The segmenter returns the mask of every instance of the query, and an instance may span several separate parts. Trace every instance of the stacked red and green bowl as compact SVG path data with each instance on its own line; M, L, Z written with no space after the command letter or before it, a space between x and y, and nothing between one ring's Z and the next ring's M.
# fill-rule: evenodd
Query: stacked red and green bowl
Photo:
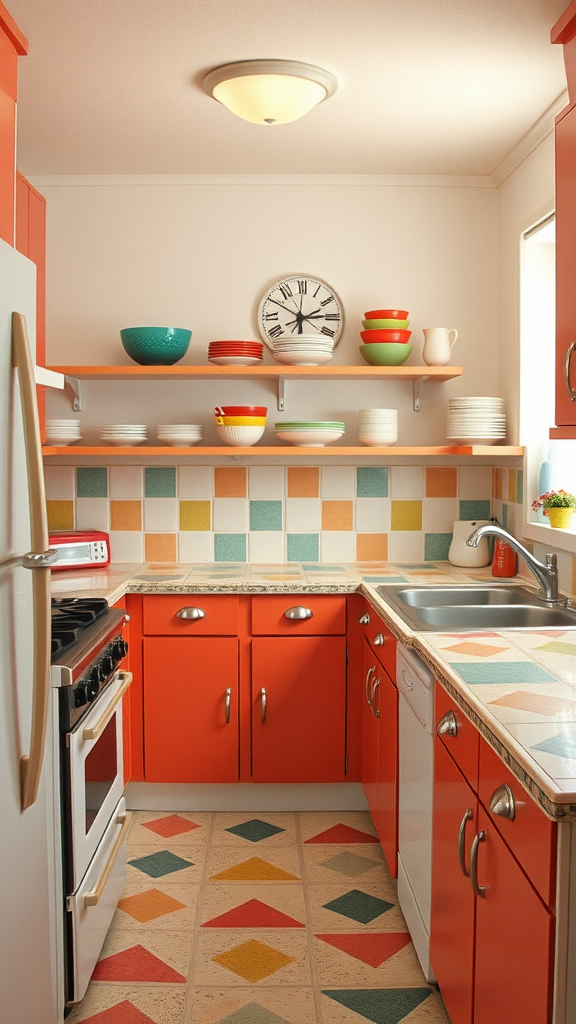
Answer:
M360 352L364 360L371 365L400 365L408 359L412 350L412 346L409 342L411 331L407 329L409 326L408 311L396 309L377 309L366 312L362 321L364 329L361 333L363 344L360 348Z

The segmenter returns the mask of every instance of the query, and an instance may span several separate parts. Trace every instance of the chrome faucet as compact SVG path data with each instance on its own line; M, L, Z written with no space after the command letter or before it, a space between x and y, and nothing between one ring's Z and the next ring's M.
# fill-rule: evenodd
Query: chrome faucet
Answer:
M524 558L529 568L540 585L540 590L537 595L539 600L549 605L566 604L565 599L559 597L558 586L558 580L557 557L555 553L546 553L546 565L540 562L515 538L499 525L488 523L475 530L467 539L466 544L471 547L477 547L482 537L492 535L503 539Z

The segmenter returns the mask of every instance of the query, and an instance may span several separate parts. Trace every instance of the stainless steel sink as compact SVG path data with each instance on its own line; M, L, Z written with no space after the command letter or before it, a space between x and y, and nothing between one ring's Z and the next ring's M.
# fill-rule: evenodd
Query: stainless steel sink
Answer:
M492 586L488 584L481 587L451 586L409 587L379 586L376 590L415 631L440 631L456 629L460 631L473 631L479 629L514 630L525 630L547 628L576 628L576 612L563 607L550 607L539 601L534 591L521 587Z

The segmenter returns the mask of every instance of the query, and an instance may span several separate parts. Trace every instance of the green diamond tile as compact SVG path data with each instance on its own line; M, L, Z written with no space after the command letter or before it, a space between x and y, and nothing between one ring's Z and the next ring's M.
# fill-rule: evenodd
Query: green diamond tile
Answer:
M228 832L232 833L252 842L258 842L286 830L259 819L252 819L226 829Z
M394 988L387 989L322 990L324 995L337 1002L375 1024L398 1024L431 995L432 990L428 988Z
M278 1016L254 1001L253 1001L221 1019L217 1024L290 1024L287 1020Z
M365 893L359 890L352 890L342 896L324 905L324 908L362 924L367 924L394 907L394 904Z
M156 878L193 866L193 863L178 856L169 851L165 850L129 861L130 864L151 877Z
M378 862L347 851L336 855L324 861L320 862L320 865L328 869L345 875L349 877L358 877L365 873L378 867Z

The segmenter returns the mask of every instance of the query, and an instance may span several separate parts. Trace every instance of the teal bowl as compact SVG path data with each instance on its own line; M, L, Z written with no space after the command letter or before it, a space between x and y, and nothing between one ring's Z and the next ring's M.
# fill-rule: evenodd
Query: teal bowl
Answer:
M372 343L360 346L360 352L364 360L371 365L386 365L393 366L400 365L408 359L412 351L412 345L401 343L396 344L392 343L385 344L379 343Z
M136 327L121 330L120 334L123 347L129 357L139 364L144 365L172 365L179 361L187 352L192 334L191 330L169 327Z

